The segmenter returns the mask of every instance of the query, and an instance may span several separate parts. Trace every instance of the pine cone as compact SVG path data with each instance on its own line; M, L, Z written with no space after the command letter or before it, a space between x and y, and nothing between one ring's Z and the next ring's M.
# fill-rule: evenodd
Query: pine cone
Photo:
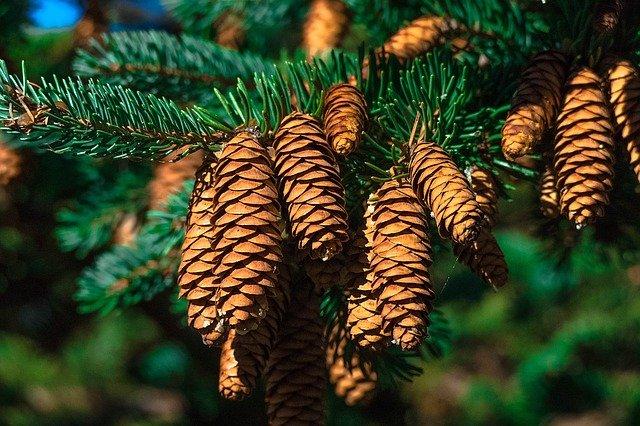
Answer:
M542 175L540 181L540 203L542 214L549 219L555 219L560 215L559 198L554 171L550 166L547 166Z
M311 5L304 24L303 31L303 47L306 52L308 58L323 54L329 50L340 46L343 39L348 30L350 19L346 5L340 0L314 0Z
M245 33L243 18L237 11L229 10L221 15L213 24L215 31L215 40L217 44L230 49L238 50L244 43L246 34Z
M202 163L204 155L202 151L197 151L176 162L171 162L185 151L182 149L164 159L166 161L155 166L153 178L149 184L149 209L154 210L159 210L163 209L169 196L180 191L183 187L185 181L194 178L196 170Z
M366 227L358 233L354 239L347 259L356 259L352 266L347 262L347 275L345 288L347 289L348 303L347 327L353 341L361 347L379 350L389 345L391 334L383 330L381 311L378 302L378 296L374 291L372 283L373 279L373 274L369 266L372 258L371 247L373 242L374 224L371 215L374 207L370 206L365 213ZM368 257L364 263L363 255Z
M182 256L177 279L180 289L180 297L184 297L188 302L188 324L201 333L206 344L216 344L221 337L223 330L218 322L215 305L213 299L217 287L213 276L214 260L212 247L213 237L213 228L211 221L213 215L214 197L214 187L213 187L215 164L213 157L206 157L196 173L196 179L189 206L189 212L187 217L185 238L182 247Z
M368 250L366 247L367 243L367 239L365 235L364 229L359 229L348 243L344 252L344 256L343 267L341 273L341 281L347 293L365 283L369 268Z
M434 293L428 270L432 262L431 248L429 242L427 218L408 182L392 180L385 183L376 193L377 200L371 218L374 229L370 254L370 265L373 275L372 285L374 294L378 296L379 309L383 320L383 330L392 336L393 342L405 350L416 349L424 340L429 322L428 315L431 310Z
M326 359L326 363L329 374L329 381L334 386L335 392L339 397L343 398L348 406L352 406L360 404L367 404L373 398L377 382L377 374L374 369L372 363L361 358L356 351L355 348L351 351L347 352L347 345L349 341L347 330L337 324L332 330L327 339Z
M339 84L330 88L325 95L324 100L324 112L323 116L324 128L328 140L335 152L341 155L348 155L356 149L360 142L364 130L368 121L366 101L358 89L348 84Z
M499 288L505 285L508 280L508 268L503 253L494 237L488 231L484 231L479 235L478 239L469 245L465 246L458 244L454 244L454 252L460 262L468 266L471 270L488 284L495 288Z
M266 371L266 395L267 411L270 425L306 424L313 425L322 424L324 415L324 403L326 388L323 360L325 353L323 338L323 326L320 316L318 299L309 286L300 286L298 282L292 296L292 301L278 336L277 342L271 353Z
M240 334L235 330L230 330L227 338L221 349L219 391L226 399L235 400L241 400L250 395L265 367L272 347L275 343L279 326L283 318L284 311L289 302L290 292L290 276L286 267L280 275L280 286L282 292L269 299L269 309L265 318L260 323L257 329L245 334Z
M475 194L475 199L484 214L485 223L487 224L489 228L493 228L497 222L498 208L498 185L492 173L480 167L474 167L470 174L470 181L472 189Z
M608 81L610 96L610 101L617 126L617 131L620 137L621 142L626 146L630 161L631 166L640 182L640 76L637 70L629 60L611 60L608 65L606 75Z
M104 0L89 0L87 8L84 14L76 26L73 32L73 43L75 47L87 48L91 39L99 39L103 33L108 32L109 22Z
M4 142L0 142L0 185L5 186L9 184L12 180L20 174L21 168L21 158L17 151L7 146Z
M312 259L320 258L327 261L342 250L342 243L348 240L348 229L344 190L341 182L337 163L333 153L317 121L311 116L295 112L283 119L275 136L275 150L276 156L275 169L280 181L281 194L288 210L292 234L298 241L298 249L304 254L308 253Z
M417 196L432 212L441 235L450 238L455 242L461 244L467 244L475 239L483 221L483 214L466 179L446 152L437 144L430 142L419 142L413 148L410 163L410 171L413 188Z
M387 55L393 55L402 61L414 58L433 49L435 47L444 44L448 37L462 29L461 25L453 19L447 17L433 16L423 16L416 19L396 32L383 46L381 50Z
M614 155L613 132L610 114L605 96L601 88L601 80L590 68L583 67L576 70L568 80L564 104L558 119L554 161L558 187L560 191L560 200L561 212L580 228L594 222L597 217L602 217L609 200L608 193L612 188Z
M338 255L327 261L323 261L319 259L305 259L303 265L307 275L316 286L316 290L321 292L327 290L336 285L342 285L342 278L343 264L344 260L341 255Z
M269 309L268 297L278 297L282 290L279 285L278 272L282 268L283 257L281 245L282 235L277 189L271 162L266 149L262 147L254 134L244 130L227 142L220 154L215 176L215 200L211 222L214 226L213 259L215 266L213 272L218 288L215 295L218 313L225 324L242 334L256 328Z
M567 67L567 61L564 55L555 51L546 51L536 55L521 76L520 83L512 101L512 106L509 112L502 130L502 149L505 157L512 160L531 153L540 142L545 132L552 128L561 105L563 86L566 77Z
M619 23L624 7L624 0L602 0L597 4L594 19L594 26L596 30L602 34L606 34L615 30Z
M120 219L114 231L112 239L114 245L132 246L134 243L140 227L139 220L135 213L128 212L130 213L124 213Z

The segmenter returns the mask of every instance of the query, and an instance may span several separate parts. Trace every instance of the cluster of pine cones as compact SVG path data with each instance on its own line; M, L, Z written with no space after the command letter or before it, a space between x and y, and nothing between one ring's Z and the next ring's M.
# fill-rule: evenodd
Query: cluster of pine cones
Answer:
M265 140L250 128L235 133L216 156L208 155L199 169L191 199L178 279L181 296L188 301L188 321L208 345L222 345L219 391L228 399L240 399L251 393L261 373L266 377L268 414L272 424L283 424L287 419L313 417L321 420L325 361L337 392L353 404L371 395L377 376L368 360L344 356L349 339L365 349L378 350L394 342L404 350L414 349L425 340L434 293L428 271L432 257L429 239L429 215L431 211L441 236L452 239L457 257L495 287L505 284L508 272L501 252L489 229L496 219L496 181L491 173L477 167L469 172L471 183L440 146L423 140L412 145L409 164L410 178L389 178L368 201L365 230L350 232L337 156L347 156L357 148L368 121L366 100L356 87L339 83L325 93L322 122L309 115L293 112L282 120L272 140ZM319 312L319 294L335 285L341 285L348 299L346 320L325 331Z
M613 183L617 141L625 146L631 166L640 181L640 76L634 65L628 60L610 56L604 58L596 68L599 72L586 66L575 66L570 70L567 56L557 51L545 51L535 56L523 74L502 132L502 149L507 158L514 160L542 149L546 162L540 185L540 199L542 212L546 217L555 218L562 214L575 224L578 229L591 224L604 215ZM555 135L554 142L548 144L544 141L550 135Z

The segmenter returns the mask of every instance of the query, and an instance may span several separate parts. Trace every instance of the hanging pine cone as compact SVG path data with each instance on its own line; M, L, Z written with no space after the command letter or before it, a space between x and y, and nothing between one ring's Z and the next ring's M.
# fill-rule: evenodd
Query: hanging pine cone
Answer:
M344 252L341 276L341 281L345 290L347 293L365 283L369 268L368 249L366 248L367 240L365 234L364 229L359 229L347 245Z
M497 221L498 207L498 185L496 180L492 173L480 167L475 167L471 170L470 177L471 188L475 194L475 199L484 214L484 218L487 225L490 228L494 227Z
M165 158L163 163L159 163L155 168L153 178L149 184L148 188L149 192L149 209L154 210L162 210L169 196L180 191L186 180L193 179L198 168L202 163L204 155L202 151L197 151L177 161L172 161L184 152L184 148Z
M283 268L280 278L280 287L282 291L269 299L269 309L266 316L260 323L257 329L245 334L240 334L235 330L230 330L221 350L219 386L220 393L227 399L234 400L241 400L250 395L265 367L272 347L276 340L277 334L285 309L289 303L290 291L290 277L287 268Z
M270 425L307 424L314 425L323 423L326 386L323 360L325 353L323 338L323 327L320 315L318 298L307 284L296 283L296 288L293 292L291 305L285 316L284 322L279 332L277 342L271 353L265 374L266 380L266 396L267 412Z
M621 142L625 145L628 153L631 166L640 182L640 76L637 70L629 60L609 60L606 72L606 77L608 81L610 97L610 101L617 126L617 133L619 134Z
M508 280L508 268L503 253L494 237L487 231L482 231L475 242L465 246L458 244L454 244L454 252L460 262L468 266L471 270L488 284L495 288L499 288L505 285Z
M355 350L347 351L347 345L349 341L346 328L336 325L329 334L327 339L326 358L326 364L329 375L329 381L334 386L335 392L339 397L343 398L348 406L352 406L360 404L367 404L373 398L377 382L377 374L373 367L372 363L360 357Z
M21 158L17 151L7 146L4 142L0 142L0 185L5 186L9 184L12 180L20 174L21 168Z
M378 302L378 296L374 291L372 283L373 279L373 274L369 266L372 258L371 247L373 241L374 225L371 216L374 207L370 206L365 213L366 226L364 230L360 230L354 239L347 254L346 271L347 276L345 286L348 297L348 304L347 327L353 341L361 347L379 350L389 345L391 334L383 330L381 312ZM352 265L348 262L350 258L356 260ZM362 259L366 254L366 262Z
M596 7L596 11L594 15L594 26L597 31L603 34L609 33L615 30L619 23L624 7L624 0L601 0Z
M374 294L378 296L379 309L383 320L383 330L392 336L393 342L405 350L415 349L425 339L434 293L428 270L432 262L431 249L429 241L427 218L414 193L409 182L393 180L383 184L376 194L377 201L372 212L373 232L370 254L370 266L373 276L372 286Z
M560 215L559 198L554 171L550 166L547 166L542 175L540 181L540 205L542 213L544 216L550 219L555 219Z
M441 235L448 238L459 244L467 244L474 240L482 224L483 214L466 179L446 152L437 144L430 142L419 142L413 147L410 162L410 171L413 188L417 196L432 212Z
M182 256L177 279L180 289L180 296L188 300L188 324L202 334L204 343L211 345L217 343L224 333L218 321L215 305L213 298L216 288L216 283L213 276L214 260L212 247L213 239L213 228L211 221L213 216L214 196L214 187L213 187L215 164L212 157L207 157L196 173L196 179L189 206L189 212L187 217L185 238L182 247Z
M402 61L414 58L433 49L435 47L444 44L449 37L462 29L461 25L452 18L436 16L423 16L416 19L396 32L383 46L381 50L387 55L393 55Z
M324 100L324 111L323 115L324 129L328 140L335 152L341 155L348 155L354 151L359 145L363 132L367 124L368 119L366 102L363 95L357 88L347 84L339 84L330 88L325 95Z
M327 261L323 261L319 259L305 259L303 265L307 275L316 286L316 290L321 292L329 289L335 285L341 285L342 281L343 259L341 255L338 255Z
M348 240L348 229L344 190L341 182L337 163L334 155L317 121L313 117L295 111L283 119L275 136L275 169L280 181L280 189L289 214L292 234L298 241L298 249L304 254L308 253L312 259L328 260L342 250L342 243Z
M266 149L262 147L254 134L243 130L226 143L220 154L215 174L215 200L211 222L214 226L213 257L214 266L213 274L218 285L215 297L219 317L227 325L242 334L256 328L269 309L268 297L278 297L282 290L279 285L278 273L282 266L283 258L281 245L282 235L277 189L270 159Z
M307 54L308 58L323 54L329 50L340 46L349 26L350 20L347 7L342 0L314 0L311 5L303 29L303 47Z
M563 86L566 78L567 62L565 55L555 51L546 51L536 55L521 76L520 83L513 98L511 107L502 130L502 151L507 158L512 160L531 153L540 142L545 132L552 128L561 105Z
M605 96L601 88L601 80L590 68L583 67L576 70L568 80L563 108L558 118L555 145L554 168L560 193L561 212L580 228L594 222L597 217L602 217L609 201L608 192L612 189L614 156L613 131L610 114Z
M238 50L244 43L245 37L246 35L242 16L238 11L230 10L221 15L213 24L215 32L215 40L217 44L230 49Z

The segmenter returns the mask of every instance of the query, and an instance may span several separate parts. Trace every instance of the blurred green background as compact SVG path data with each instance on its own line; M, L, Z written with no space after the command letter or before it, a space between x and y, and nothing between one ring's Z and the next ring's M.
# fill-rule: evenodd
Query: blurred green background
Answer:
M498 293L490 290L451 257L440 253L434 273L440 309L447 315L452 331L452 345L443 357L423 365L424 374L410 383L382 390L370 405L352 409L329 394L328 424L338 425L412 425L419 424L582 425L637 424L640 411L640 264L627 266L592 252L585 243L559 262L553 260L535 214L524 206L535 206L533 185L520 182L514 199L501 204L502 220L497 234L511 270L511 283ZM80 269L92 262L92 257L78 261L73 255L60 252L54 233L56 212L93 183L75 159L23 151L23 172L16 182L0 190L0 424L107 424L130 425L213 423L229 425L264 424L265 415L260 392L242 403L227 403L217 396L217 356L202 345L198 338L183 327L179 315L167 316L169 308L158 298L122 312L104 316L79 314L73 298ZM71 30L67 27L46 30L33 27L21 34L3 28L0 37L9 57L27 60L34 77L67 70L70 51ZM47 26L42 16L32 13L31 20L41 27ZM147 11L150 6L133 4Z

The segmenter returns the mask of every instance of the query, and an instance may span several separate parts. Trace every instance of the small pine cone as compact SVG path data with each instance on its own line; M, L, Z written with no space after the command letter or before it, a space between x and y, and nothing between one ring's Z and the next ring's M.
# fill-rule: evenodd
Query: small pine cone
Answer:
M373 275L372 285L374 294L378 296L379 309L383 320L383 330L392 336L393 342L405 350L416 349L424 340L429 322L428 316L432 308L432 302L435 294L428 271L432 261L431 249L429 241L427 218L413 191L409 182L393 180L385 183L376 193L377 200L371 217L374 229L370 254L370 265Z
M498 185L494 175L490 172L482 168L474 167L470 174L470 181L472 189L475 194L475 199L479 205L484 215L485 221L489 228L493 228L497 222L498 208Z
M283 318L285 309L289 302L290 292L290 276L288 271L285 267L280 275L281 293L269 299L269 309L266 316L255 330L245 334L240 334L235 330L230 330L221 350L220 364L219 391L226 399L235 400L241 400L250 395L257 383L258 378L262 373L268 360L270 351L275 343L279 326Z
M306 424L313 425L323 424L326 385L324 364L325 350L323 338L323 326L320 316L318 298L309 286L298 286L292 297L292 302L279 332L277 342L271 353L265 374L266 380L266 396L267 412L270 425Z
M337 325L330 333L327 340L326 359L326 363L329 375L329 381L334 386L335 392L339 397L343 398L348 406L352 406L360 404L367 404L373 398L377 382L377 374L373 367L372 363L364 359L357 354L355 350L347 353L347 345L349 341L347 332L344 328Z
M304 24L303 31L303 47L309 58L322 54L341 45L343 39L347 32L350 21L348 10L342 0L314 0L311 5Z
M614 154L613 129L607 101L601 88L602 84L601 79L589 68L583 67L576 70L568 81L564 104L558 119L554 155L554 168L560 193L561 212L580 228L594 222L597 217L602 217L609 201L608 192L612 189Z
M214 260L212 247L213 237L213 228L211 224L214 202L214 187L213 187L215 164L214 158L207 157L196 173L196 179L190 201L186 225L186 229L177 281L180 288L180 296L188 300L188 324L201 333L206 344L211 345L217 343L223 334L223 330L219 326L213 297L216 289L215 281L212 273L214 265Z
M88 46L91 39L100 38L102 34L108 31L109 25L107 12L104 0L89 0L86 11L78 23L77 23L73 32L73 40L74 46L84 48Z
M602 0L597 4L593 22L596 30L602 34L612 33L618 25L624 8L624 0Z
M401 29L386 42L380 50L386 55L394 55L401 61L414 58L433 49L434 47L439 46L445 43L448 37L462 29L461 25L453 19L447 17L433 16L423 16L416 19Z
M9 184L12 180L20 174L21 168L21 158L17 151L9 147L1 141L0 144L0 185L5 186Z
M186 180L193 179L198 168L202 163L204 155L202 151L197 151L176 162L171 162L185 150L180 150L164 159L166 161L155 166L153 178L148 185L149 195L149 209L154 210L159 210L163 209L169 196L180 191Z
M246 35L244 26L243 17L236 11L231 10L222 14L213 24L215 31L215 40L217 44L230 49L238 50L244 43Z
M342 250L342 243L348 240L348 228L344 189L341 182L336 159L317 120L306 114L295 112L283 119L275 136L275 169L280 181L281 194L288 211L292 234L298 241L298 249L304 254L308 253L312 259L328 260Z
M471 270L488 284L495 288L499 288L505 285L508 279L508 268L504 258L504 255L493 235L486 230L479 235L478 239L469 245L465 246L458 244L454 244L454 252L460 262L468 266Z
M338 255L327 261L323 261L319 259L306 259L303 261L304 268L307 275L315 285L317 290L321 292L327 290L336 285L341 285L342 283L343 260L341 255Z
M626 60L611 60L608 65L606 75L608 81L610 97L610 101L617 126L617 131L620 137L622 143L626 146L631 166L640 182L640 74L630 61Z
M269 309L268 298L279 294L282 290L279 285L278 273L282 266L283 256L281 245L282 235L277 189L271 161L266 149L261 146L256 136L247 130L235 135L221 150L215 173L213 216L210 220L214 227L213 255L214 267L213 273L218 287L215 298L218 314L225 325L235 329L241 334L256 328Z
M323 115L324 129L328 140L335 152L341 155L348 155L354 151L359 145L363 132L367 124L368 119L366 102L361 92L354 86L347 84L339 84L330 88L325 95L324 100L324 111Z
M554 171L550 166L547 166L542 175L540 181L540 205L542 213L544 216L550 219L555 219L560 215L559 198Z
M413 149L410 162L410 171L413 188L417 196L432 212L441 235L450 238L455 242L461 244L467 244L474 240L481 226L483 214L467 181L448 154L437 144L430 142L418 142Z
M374 291L372 283L374 275L370 269L370 260L372 259L371 246L373 242L374 225L371 215L373 209L371 205L365 213L366 228L358 233L354 239L348 254L345 286L348 296L346 324L352 340L361 347L379 350L389 345L390 333L383 330L382 323L382 317L377 295ZM348 259L357 260L352 266L348 263ZM366 254L366 262L362 259Z
M509 112L502 130L502 150L506 158L513 160L517 158L531 153L535 147L542 139L545 132L552 128L561 105L563 86L566 78L567 68L567 61L564 55L555 51L546 51L536 55L522 74L519 85L512 101L512 106Z

